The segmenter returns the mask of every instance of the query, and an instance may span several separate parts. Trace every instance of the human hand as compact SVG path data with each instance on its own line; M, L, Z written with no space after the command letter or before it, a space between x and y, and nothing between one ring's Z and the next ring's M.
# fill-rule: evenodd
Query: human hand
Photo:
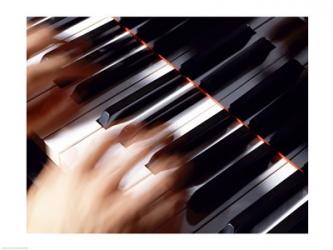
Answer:
M90 75L95 71L95 67L91 65L81 63L77 63L70 67L65 67L73 62L73 47L75 46L78 52L81 48L75 44L68 43L54 39L55 31L48 27L44 26L27 31L27 58L29 59L47 47L55 44L59 45L62 49L57 49L55 53L51 53L39 63L28 65L27 70L27 93L28 99L40 91L44 89L44 85L56 79L80 79ZM66 120L80 108L70 97L68 93L64 90L54 86L54 88L31 105L27 109L28 118L28 137L34 131L47 127L56 126Z
M124 175L150 152L157 147L169 142L173 138L167 133L161 133L161 126L150 131L146 131L136 136L135 140L126 153L112 155L114 160L103 165L98 165L99 160L109 149L114 147L119 141L119 136L103 136L97 145L73 168L63 168L49 165L45 168L37 179L36 184L31 187L28 194L28 232L35 232L100 233L109 232L152 232L167 218L175 213L184 205L185 197L184 191L173 188L178 185L183 176L177 171L163 175L147 189L136 195L130 190L122 190L119 185ZM183 159L175 156L171 156L166 158L159 163L161 169L179 166L183 164Z

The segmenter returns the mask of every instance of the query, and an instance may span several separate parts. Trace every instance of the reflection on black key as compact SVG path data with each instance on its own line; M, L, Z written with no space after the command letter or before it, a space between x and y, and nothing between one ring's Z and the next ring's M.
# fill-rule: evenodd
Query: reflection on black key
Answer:
M292 84L296 83L297 79L303 70L303 66L295 60L291 60L285 64L273 73L267 77L241 97L230 105L230 110L236 115L241 118L245 120L246 119L258 111L288 89Z
M286 200L298 191L307 184L307 164L302 168L304 173L297 171L291 175L267 193L245 210L229 222L227 227L229 232L232 227L232 233L247 233L259 222L273 211ZM225 232L225 228L221 232Z
M241 75L245 72L255 67L264 61L267 56L274 47L274 45L264 38L262 38L257 41L224 64L222 65L211 74L205 78L201 81L201 85L204 89L210 93L214 93L216 91Z
M231 124L232 120L226 111L224 110L221 111L190 131L164 147L153 155L150 160L146 165L150 170L154 172L154 163L160 159L168 155L177 154L182 154L187 153L192 150L196 148L199 144L203 144L208 140L213 140L216 136L225 131L226 128Z
M133 28L146 21L150 19L147 17L121 17L120 20L119 20L121 24L130 29Z
M202 74L225 59L241 49L252 36L255 32L251 28L246 25L239 28L230 34L221 37L219 41L215 43L213 47L208 47L200 53L189 60L182 64L180 70L186 75L192 78L195 78Z
M233 159L243 152L248 144L254 137L246 127L242 126L235 131L225 137L220 138L222 139L214 143L190 161L188 165L190 169L186 185L189 186L199 184L218 171L222 168Z
M178 98L159 109L154 113L147 117L148 118L143 119L142 124L146 127L153 127L158 124L161 123L165 122L169 120L194 104L205 97L205 95L201 92L196 89L191 89L191 90L178 97Z
M112 105L105 110L102 114L98 121L103 127L107 129L113 124L124 119L133 115L141 110L145 109L153 103L160 99L164 96L168 94L175 89L185 81L177 72L178 71L173 70L161 77L148 84L127 97Z
M113 86L118 82L124 80L132 75L137 73L157 60L156 56L149 51L145 50L141 50L122 61L96 75L95 75L79 84L75 89L72 96L77 103L81 103L88 100L93 97L103 92L109 88Z
M273 156L273 153L269 146L265 144L261 144L259 147L253 150L240 159L229 166L218 175L195 192L190 199L188 205L193 212L207 214L226 201L253 179L269 167ZM221 155L226 152L221 151Z
M185 18L175 17L156 17L151 19L143 25L138 29L137 35L141 38L146 42L148 42L154 39L155 39L168 31L173 28L180 23L186 20Z

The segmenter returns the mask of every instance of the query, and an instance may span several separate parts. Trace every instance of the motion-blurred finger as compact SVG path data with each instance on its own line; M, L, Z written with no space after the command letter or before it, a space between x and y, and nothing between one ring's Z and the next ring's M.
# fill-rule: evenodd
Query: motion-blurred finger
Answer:
M43 85L53 80L57 75L59 71L66 63L70 62L71 59L64 55L59 55L52 57L47 60L45 60L38 64L34 64L28 67L27 72L27 82L28 96L30 96L43 87Z
M185 204L186 192L184 191L178 191L180 192L173 193L173 192L164 199L158 200L148 213L144 215L139 221L137 225L138 227L138 232L154 232L156 228L157 228L166 222L169 218L174 216L177 212L183 208Z
M43 98L28 107L27 116L28 133L35 131L37 131L41 133L45 130L52 130L53 128L57 128L63 124L72 116L79 110L80 106L75 103L66 93L66 92L60 89L56 89L50 93L45 95Z
M97 163L111 146L115 145L119 141L118 139L118 135L116 134L103 134L96 139L97 143L92 146L89 153L80 160L78 165L78 169L83 172L85 172L94 169Z
M106 183L104 188L106 192L109 192L118 189L120 183L122 179L129 171L146 157L153 149L170 141L170 135L165 134L156 138L157 137L138 143L134 144L126 150L126 154L130 157L125 158L120 167L115 169L106 167L104 171L101 171L101 175L102 183ZM107 170L110 169L110 171Z
M51 28L44 26L29 32L27 38L27 58L29 58L33 55L45 48L56 41L54 38L55 32Z

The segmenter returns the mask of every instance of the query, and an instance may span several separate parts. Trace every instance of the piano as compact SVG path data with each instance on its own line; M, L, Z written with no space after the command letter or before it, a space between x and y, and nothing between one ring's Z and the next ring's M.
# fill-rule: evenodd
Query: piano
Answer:
M99 65L97 71L86 78L65 80L55 79L28 97L28 107L60 88L70 97L67 106L79 105L80 109L68 120L61 120L51 128L40 129L28 143L28 156L37 152L56 163L71 167L80 156L89 153L89 147L100 134L111 132L132 135L131 125L139 123L148 128L160 123L168 124L175 137L174 141L150 155L128 173L121 184L124 189L139 185L145 180L154 180L160 172L153 166L157 159L165 154L180 153L188 156L189 162L185 164L190 170L184 185L188 192L187 204L176 215L165 218L165 222L155 232L166 232L166 228L180 218L181 222L181 233L308 233L308 227L308 53L307 49L308 21L306 17L94 17L28 17L31 29L47 23L57 31L56 38L72 43L82 40L89 41L89 47L84 49L68 67L86 61ZM29 60L28 63L36 63L62 47L58 45L49 47ZM39 168L28 168L28 185L32 184ZM41 165L46 158L33 159L35 165Z

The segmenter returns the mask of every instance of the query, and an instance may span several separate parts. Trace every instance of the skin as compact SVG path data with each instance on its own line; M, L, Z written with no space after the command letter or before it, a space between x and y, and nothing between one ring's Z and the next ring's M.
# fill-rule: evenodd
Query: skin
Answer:
M117 150L111 151L114 161L97 165L99 161L107 152L121 141L121 136L107 133L100 137L90 150L73 167L55 166L48 162L28 192L27 201L27 227L29 232L48 233L52 232L61 233L154 232L168 218L173 215L184 205L186 193L176 188L185 175L180 171L169 171L159 177L159 181L152 184L143 192L135 195L130 191L136 187L124 190L119 185L124 176L153 150L171 141L173 137L167 132L165 127L158 127L149 131L143 131L133 139L130 154L117 154ZM72 60L65 52L61 52L36 65L27 67L28 96L38 89L44 83L58 77L70 77L76 74L82 74L82 70L74 69L70 72L64 73L61 68ZM55 95L47 97L28 110L28 135L32 134L34 130L49 126L60 116L69 116L73 110L68 111L61 103L67 98L60 89ZM29 58L45 47L58 41L53 40L54 31L45 27L28 32L27 43L27 57ZM160 160L159 169L169 169L170 165L176 167L182 165L184 160L176 156L171 156ZM174 232L178 230L179 223L175 223L169 232Z
M43 90L43 85L56 79L67 79L84 78L95 72L99 68L95 65L79 63L75 64L71 67L63 68L64 66L73 62L73 56L66 52L76 46L79 52L83 46L76 44L66 43L62 41L58 41L54 39L55 32L48 27L40 27L27 32L27 59L29 59L47 47L54 44L63 45L57 53L52 53L39 63L27 66L27 98L29 99L41 90ZM27 128L28 136L30 136L36 131L40 131L46 128L58 127L69 119L74 113L80 109L79 105L75 103L65 90L55 87L50 93L45 95L32 105L29 105L27 112Z

